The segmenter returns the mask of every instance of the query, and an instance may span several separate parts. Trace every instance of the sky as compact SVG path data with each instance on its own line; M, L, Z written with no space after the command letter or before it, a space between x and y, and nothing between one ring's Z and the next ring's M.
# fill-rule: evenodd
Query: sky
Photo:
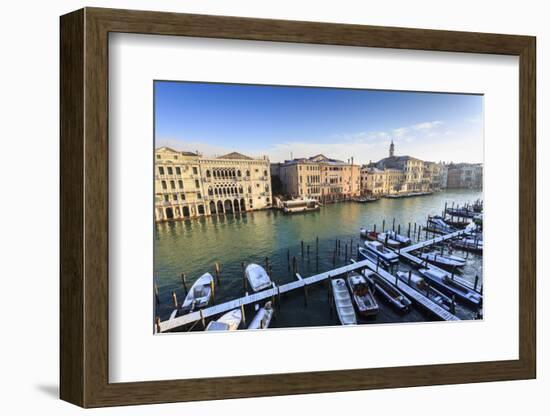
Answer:
M366 163L387 157L390 141L395 141L395 155L407 155L430 161L483 162L483 96L479 95L323 88L155 81L155 147L168 146L177 150L198 151L207 156L217 156L236 151L252 157L268 156L271 162L281 162L290 158L307 157L322 153L328 157L344 160L354 157L354 163Z

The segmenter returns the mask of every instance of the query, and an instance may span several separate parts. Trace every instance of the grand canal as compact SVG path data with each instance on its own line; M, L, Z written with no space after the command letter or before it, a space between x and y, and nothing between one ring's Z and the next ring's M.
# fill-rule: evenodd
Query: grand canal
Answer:
M452 190L430 195L399 199L384 199L368 204L349 202L328 205L315 212L304 214L286 215L274 210L251 212L243 214L207 217L184 221L155 224L155 264L154 277L159 290L160 303L157 307L156 314L165 320L172 310L172 292L176 291L180 303L184 296L180 275L186 272L188 288L204 272L214 273L214 266L217 261L221 267L221 283L216 292L216 303L233 299L244 295L241 262L265 265L265 257L269 258L272 280L279 284L293 280L288 268L287 251L297 258L298 270L304 277L333 268L333 253L336 239L341 240L341 255L336 258L336 267L346 263L345 250L347 244L348 258L355 257L357 244L363 242L359 237L359 228L364 226L381 228L384 220L387 228L391 228L394 218L396 227L401 224L402 233L406 233L409 223L425 226L428 215L441 214L446 203L465 204L482 198L482 192L470 190ZM284 298L281 309L272 325L276 327L291 327L337 325L337 318L329 312L326 286L318 285L309 292L309 301L306 308L301 290ZM385 306L374 322L409 322L430 320L417 310L402 316ZM482 279L482 257L469 254L463 277L472 282L477 274ZM464 319L471 319L474 312L459 306L456 314ZM315 243L319 238L319 256L317 261ZM304 256L301 255L301 245L304 241ZM310 253L308 258L307 251L308 244Z

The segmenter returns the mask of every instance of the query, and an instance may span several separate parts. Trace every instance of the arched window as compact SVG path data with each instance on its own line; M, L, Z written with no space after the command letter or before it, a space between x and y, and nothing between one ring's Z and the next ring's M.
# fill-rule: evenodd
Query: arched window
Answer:
M249 177L250 177L250 172L248 169L246 172L246 176Z
M206 175L209 179L211 177L211 173L210 170L208 170L206 171Z
M242 194L243 192L243 187L241 187L243 186L239 187L239 193Z
M241 172L239 169L237 172L237 176L239 177L243 176L241 174Z
M213 196L213 191L212 187L209 187L208 190L208 194L211 196Z
M250 185L248 188L248 193L252 193L252 189Z

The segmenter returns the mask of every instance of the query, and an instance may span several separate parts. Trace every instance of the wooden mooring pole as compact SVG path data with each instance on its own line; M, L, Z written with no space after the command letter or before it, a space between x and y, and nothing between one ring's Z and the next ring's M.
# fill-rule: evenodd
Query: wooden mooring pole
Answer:
M242 273L243 287L243 291L246 292L247 290L247 282L245 270L245 263L243 262L241 262Z
M160 305L160 302L159 291L157 283L155 283L154 288L154 292L157 306L158 305Z
M184 290L184 294L187 295L188 289L187 290L186 279L186 275L185 273L181 273L181 277L182 285Z
M220 285L221 279L221 275L220 266L218 262L217 263L216 261L215 266L216 283L219 287Z
M177 295L175 291L176 290L172 291L172 296L174 308L178 309L178 304Z

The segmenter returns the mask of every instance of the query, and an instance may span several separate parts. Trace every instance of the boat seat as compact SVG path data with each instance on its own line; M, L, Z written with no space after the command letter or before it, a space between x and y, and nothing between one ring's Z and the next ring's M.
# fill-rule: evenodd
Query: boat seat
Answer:
M206 294L205 288L202 286L201 286L194 289L194 296L197 298L205 296Z

